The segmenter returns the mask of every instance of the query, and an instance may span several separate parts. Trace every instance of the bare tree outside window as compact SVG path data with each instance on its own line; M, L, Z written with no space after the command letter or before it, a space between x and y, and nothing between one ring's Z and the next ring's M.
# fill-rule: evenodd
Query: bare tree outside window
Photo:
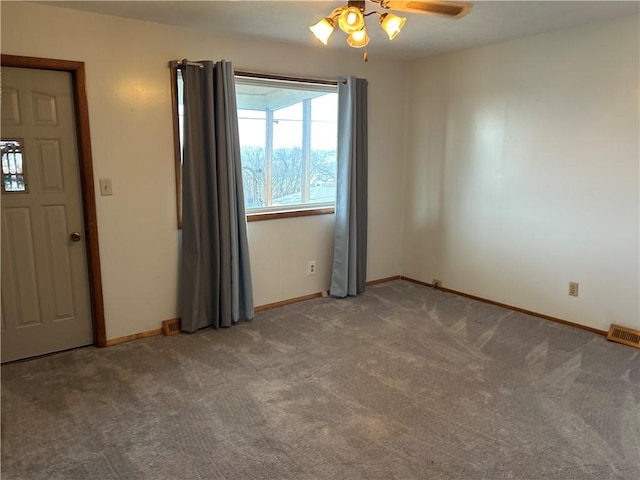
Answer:
M333 205L335 201L337 126L337 87L330 85L319 85L303 83L236 78L236 84L245 202L247 210L261 209L274 210L285 208Z
M245 205L248 216L260 219L269 217L261 214L287 214L332 213L335 202L337 162L337 131L338 99L336 83L324 81L295 80L281 77L260 76L253 74L236 74L236 92ZM174 125L178 208L179 226L181 221L181 185L182 151L184 128L183 81L180 69L174 67L172 81L175 114Z

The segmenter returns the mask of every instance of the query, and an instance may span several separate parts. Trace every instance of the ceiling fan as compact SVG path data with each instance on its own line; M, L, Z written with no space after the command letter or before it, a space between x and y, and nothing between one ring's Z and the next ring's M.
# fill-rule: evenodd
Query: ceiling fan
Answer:
M366 47L369 42L369 38L366 31L365 18L374 14L378 16L381 27L387 34L390 40L394 39L404 26L406 19L389 12L370 11L366 12L367 1L376 4L385 11L392 10L402 12L437 15L448 18L457 19L463 17L471 7L470 2L463 2L443 0L420 0L412 1L390 0L361 0L359 1L348 1L347 5L336 8L326 17L322 19L316 24L309 27L316 38L326 45L336 25L348 35L347 42L351 47L358 48ZM367 53L364 58L367 62Z
M383 0L368 0L380 5L381 8L412 13L422 13L442 16L444 17L457 19L465 15L471 7L470 2L446 1L429 1L425 0L419 1L405 1Z

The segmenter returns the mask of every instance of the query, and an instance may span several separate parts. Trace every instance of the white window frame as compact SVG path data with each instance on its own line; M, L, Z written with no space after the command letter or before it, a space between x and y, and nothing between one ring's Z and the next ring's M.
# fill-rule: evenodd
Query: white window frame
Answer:
M320 214L334 213L335 205L335 195L333 201L325 202L315 202L303 201L309 198L310 181L303 180L302 202L297 204L275 205L253 208L247 208L247 216L250 221L274 218ZM311 85L318 92L337 93L337 82L333 81L302 79L298 78L242 72L235 72L236 84L272 87L284 87L288 89L308 90ZM306 145L302 144L303 154L306 161L303 165L303 174L306 178L310 172L310 136L311 120L310 101L305 101L303 117L303 131L308 130L303 135L306 139ZM267 154L267 167L265 173L265 179L267 202L271 202L270 193L271 173L269 169L269 154ZM273 134L267 113L265 134L267 138L265 148L269 152Z

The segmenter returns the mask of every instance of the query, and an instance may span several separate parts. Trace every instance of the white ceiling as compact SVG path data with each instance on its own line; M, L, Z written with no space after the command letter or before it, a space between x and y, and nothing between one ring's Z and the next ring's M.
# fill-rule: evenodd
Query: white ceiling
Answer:
M370 25L368 29L371 41L368 47L370 58L375 55L388 56L410 60L555 30L640 13L640 0L612 1L502 1L474 1L471 11L463 19L453 20L434 16L408 13L405 28L392 43L377 25ZM326 48L313 37L307 27L330 13L332 9L347 2L324 0L250 1L246 0L176 1L147 1L57 1L37 2L80 10L229 34L240 34L254 38L331 49L350 49L345 42L346 36L336 28ZM375 4L367 2L367 11L377 9ZM369 24L376 23L375 17L368 17Z

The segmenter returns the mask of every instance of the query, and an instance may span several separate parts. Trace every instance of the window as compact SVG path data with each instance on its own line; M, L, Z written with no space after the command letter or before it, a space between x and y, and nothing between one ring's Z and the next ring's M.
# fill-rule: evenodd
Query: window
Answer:
M337 121L338 98L336 82L314 82L236 73L236 92L245 206L249 221L284 216L293 216L320 213L333 213L336 187ZM180 69L176 69L174 88L175 112L174 132L180 147L176 148L178 191L180 190L180 172L183 132L182 79Z
M2 165L3 181L2 189L4 193L21 192L26 192L27 188L25 174L23 166L23 146L21 140L2 140L0 143L0 149Z
M237 76L236 87L245 205L248 212L269 212L304 208L333 206L335 202L337 126L337 86Z

